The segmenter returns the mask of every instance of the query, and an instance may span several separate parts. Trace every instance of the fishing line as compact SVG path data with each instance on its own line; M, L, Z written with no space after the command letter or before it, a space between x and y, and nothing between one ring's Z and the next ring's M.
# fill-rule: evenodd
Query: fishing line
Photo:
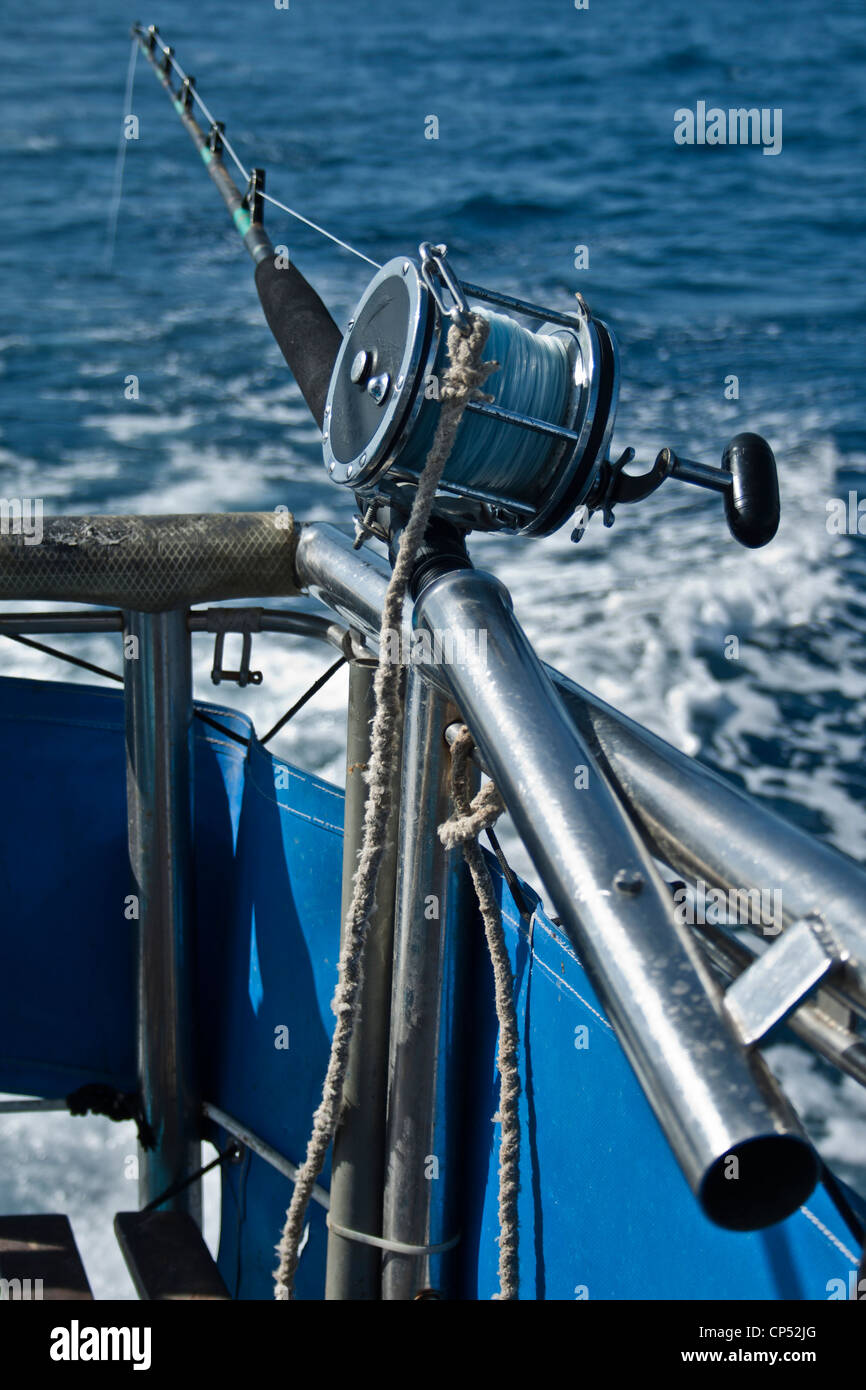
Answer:
M485 318L490 326L487 348L490 358L501 364L486 386L495 401L536 419L565 422L572 389L572 368L566 341L562 337L531 332L511 318L474 305L472 310ZM528 431L515 431L511 426L482 415L466 413L457 446L442 479L444 483L471 480L473 487L501 490L528 502L538 491L545 468L555 459L556 449L548 436ZM421 466L433 436L438 412L435 399L424 402L410 441L401 456L401 466L407 465L413 472ZM441 346L432 373L438 379L441 375L443 352Z
M114 185L109 220L108 248L106 258L108 267L112 265L122 191L127 141L124 125L126 118L131 112L135 71L139 44L137 39L133 39L127 73L121 129L115 167Z
M263 199L311 228L334 243L377 269L381 268L379 264L323 227L262 190L261 195ZM250 174L236 153L222 129L220 135L221 144L235 164L245 181L249 182ZM210 127L216 126L217 122L199 94L193 83L188 89L192 100L199 107ZM161 51L181 82L188 80L188 76L175 59L168 46L162 44ZM134 42L137 48L139 42L137 38Z
M221 130L221 144L228 153L246 182L249 182L250 175L232 146L225 134ZM210 126L216 126L217 122L199 94L193 81L188 88L192 100L198 105ZM161 45L161 51L165 58L182 82L187 81L189 76L181 67L174 57L168 45Z
M381 269L381 265L352 246L329 232L318 224L312 221L288 206L274 198L263 190L261 194L263 199L312 228L339 246L353 254L377 269Z

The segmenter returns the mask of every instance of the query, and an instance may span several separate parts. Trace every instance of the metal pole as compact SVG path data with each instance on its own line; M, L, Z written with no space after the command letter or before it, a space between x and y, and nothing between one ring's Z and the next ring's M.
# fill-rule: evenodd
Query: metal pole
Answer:
M693 883L701 878L725 891L754 888L779 889L786 926L817 910L844 942L854 959L834 977L834 986L844 994L853 1009L866 1018L866 982L862 976L866 953L866 875L861 865L762 806L715 773L585 691L560 674L555 681L575 726L598 747L600 758L629 796L630 808L653 849L666 863Z
M601 772L613 780L659 856L686 877L700 877L721 888L780 887L787 923L818 909L849 948L855 964L840 971L841 984L853 1007L866 1017L866 986L861 978L866 957L866 872L850 857L808 835L741 792L711 770L677 750L550 667L543 668L558 692L582 738L597 749ZM375 643L388 576L384 561L373 553L353 552L351 539L324 522L303 527L296 560L300 583L347 620L362 628L370 644ZM441 689L444 667L424 666L424 677Z
M415 668L409 670L406 707L391 1021L387 1167L382 1234L388 1239L419 1246L445 1244L458 1235L459 1132L458 1121L462 1112L464 1019L462 1000L470 935L465 926L472 909L465 867L459 851L445 852L436 831L449 814L449 754L443 733L458 714L453 705L429 687ZM382 1298L408 1301L424 1291L444 1298L452 1295L456 1257L453 1251L424 1257L388 1252L383 1257Z
M354 1029L344 1095L346 1108L335 1136L330 1195L330 1217L339 1226L373 1236L380 1235L385 1157L385 1115L388 1067L388 1032L391 986L400 775L399 760L390 791L392 812L365 949L359 1018ZM373 679L375 667L368 663L350 662L341 922L345 925L362 838L367 786L363 774L369 762L371 724L374 713ZM327 1300L378 1300L380 1296L380 1250L329 1231L325 1296Z
M464 569L440 576L419 594L415 606L416 623L430 632L464 637L484 631L487 642L454 641L454 659L441 668L563 921L661 1125L708 1217L731 1229L754 1229L789 1216L810 1194L818 1177L817 1160L797 1121L759 1055L748 1056L722 1012L720 990L686 930L675 922L670 896L650 856L626 816L513 615L506 589L491 575Z
M144 1108L157 1142L155 1150L140 1152L139 1195L142 1206L200 1166L199 1111L194 1068L191 966L192 886L192 682L186 609L153 614L127 612L124 628L127 803L129 856L138 898L138 1040L139 1078ZM201 1222L201 1187L195 1183L166 1203L166 1209L185 1210Z
M275 1149L246 1126L223 1110L210 1102L202 1102L202 1113L217 1125L238 1140L243 1147L249 1149L293 1183L297 1182L299 1167ZM315 1183L311 1192L311 1200L327 1211L330 1205L329 1193Z

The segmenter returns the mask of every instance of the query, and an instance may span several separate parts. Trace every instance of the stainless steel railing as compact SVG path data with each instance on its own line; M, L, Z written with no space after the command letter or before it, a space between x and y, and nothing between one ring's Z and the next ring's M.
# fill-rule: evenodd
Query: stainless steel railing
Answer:
M817 983L861 1014L866 1006L866 872L847 857L816 842L539 661L515 619L506 590L490 575L465 569L441 576L403 611L403 639L415 631L462 634L484 630L486 646L456 643L445 659L428 658L411 667L398 841L404 846L395 910L381 921L382 969L371 973L371 986L387 993L392 929L395 972L390 1026L375 1029L353 1061L358 1088L372 1106L358 1134L393 1132L384 1165L367 1165L348 1131L338 1139L331 1201L344 1228L364 1229L383 1208L387 1238L415 1248L449 1243L448 1184L426 1183L422 1205L407 1199L393 1135L395 1116L414 1117L420 1142L438 1127L457 1142L457 1079L433 1090L421 1080L452 1075L448 1005L460 983L459 963L445 936L428 945L424 981L439 1002L406 1023L400 1000L402 972L419 964L409 945L419 873L460 900L459 869L430 838L447 768L447 745L438 727L458 709L475 737L479 764L493 776L693 1190L712 1220L744 1230L778 1220L802 1203L818 1176L818 1160L753 1042L785 1013L799 1009L808 1034L808 995ZM189 633L221 626L187 604L225 597L303 592L319 599L356 635L348 646L342 623L284 610L269 614L268 630L294 631L342 647L358 680L376 647L389 566L332 527L252 516L203 519L149 518L147 527L99 527L97 518L46 523L50 551L0 536L0 597L93 600L123 608L119 613L0 615L0 632L122 630L141 639L148 660L125 665L128 716L130 853L142 886L140 973L140 1070L147 1107L162 1120L160 1144L142 1200L189 1168L200 1103L184 1043L189 1023L187 870L189 823ZM722 888L782 887L786 931L757 960L717 943L714 956L677 920L655 860ZM372 1296L379 1253L332 1235L329 1296ZM384 1295L404 1298L432 1279L447 1291L447 1260L405 1253L385 1256ZM344 849L347 876L354 871L361 817L348 817ZM748 985L730 999L709 958ZM363 740L362 701L356 699L350 738ZM740 1163L737 1183L723 1178L730 1157ZM575 768L587 769L586 785L575 787ZM119 534L123 561L109 539Z

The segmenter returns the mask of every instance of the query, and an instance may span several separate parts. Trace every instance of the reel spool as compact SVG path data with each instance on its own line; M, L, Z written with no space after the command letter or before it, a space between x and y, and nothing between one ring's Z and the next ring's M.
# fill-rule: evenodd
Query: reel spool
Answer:
M334 364L324 412L323 455L329 477L355 492L368 530L380 504L407 514L433 438L438 417L438 383L447 364L446 339L449 323L467 327L470 307L490 322L484 357L501 364L485 383L493 402L469 401L437 493L434 515L463 530L507 531L534 536L549 535L574 515L573 540L578 541L592 512L602 509L605 525L613 525L615 504L643 500L670 476L723 494L729 530L742 545L757 548L773 538L779 523L779 496L775 461L768 443L755 434L740 434L725 447L720 468L680 458L663 448L650 471L637 477L622 471L635 455L629 448L613 463L606 457L614 424L619 382L618 350L610 327L591 315L580 295L578 313L566 314L456 280L446 259L446 247L421 244L419 262L403 257L388 262L374 277L350 321ZM524 327L513 315L529 317L535 328Z
M610 330L586 311L565 315L453 280L443 248L422 245L420 264L403 257L390 261L376 274L356 310L336 360L325 409L323 453L330 478L355 490L363 507L378 498L407 510L433 438L438 415L438 384L445 367L448 320L464 323L469 304L491 322L484 357L501 363L485 385L494 403L470 402L445 470L435 511L463 529L508 530L528 535L545 535L559 528L586 499L597 480L613 427L618 385L617 349ZM487 304L524 314L539 325L535 333Z

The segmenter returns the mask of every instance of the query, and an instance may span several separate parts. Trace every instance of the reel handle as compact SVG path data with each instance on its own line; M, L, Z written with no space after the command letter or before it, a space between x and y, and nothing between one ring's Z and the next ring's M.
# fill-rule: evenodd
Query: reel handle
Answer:
M757 434L745 432L737 435L727 445L722 456L722 468L731 474L731 484L724 494L726 519L730 532L739 543L752 549L766 545L775 535L780 521L780 500L776 462L769 443Z
M727 524L734 539L747 548L757 548L767 544L775 535L780 521L780 503L777 470L774 455L767 441L757 434L744 432L734 437L724 449L720 468L680 458L669 448L661 449L650 472L638 476L627 474L622 470L634 458L634 451L628 448L617 461L606 465L608 471L604 481L604 494L599 503L604 511L605 525L613 525L613 505L641 501L657 489L667 477L723 493Z

